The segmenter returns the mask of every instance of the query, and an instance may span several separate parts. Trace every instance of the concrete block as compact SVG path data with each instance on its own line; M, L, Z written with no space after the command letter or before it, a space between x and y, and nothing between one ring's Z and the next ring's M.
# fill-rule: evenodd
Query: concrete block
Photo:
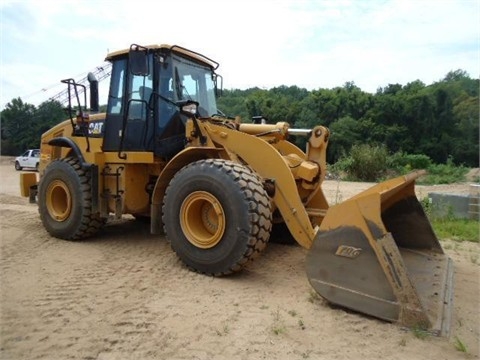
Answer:
M441 217L452 216L456 218L462 218L466 219L470 218L469 209L470 199L469 195L452 194L442 193L429 193L428 195L429 201L431 204L432 215L435 217Z
M480 184L471 184L470 187L470 191L469 195L470 199L469 204L469 211L468 209L470 219L475 219L480 221Z

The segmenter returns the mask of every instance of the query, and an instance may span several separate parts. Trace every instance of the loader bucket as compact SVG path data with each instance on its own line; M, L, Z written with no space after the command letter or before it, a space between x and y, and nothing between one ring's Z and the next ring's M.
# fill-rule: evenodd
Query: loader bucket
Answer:
M408 327L425 329L436 335L449 336L451 313L453 297L453 267L451 259L445 254L415 194L414 188L415 180L424 172L415 172L405 176L396 178L380 183L348 200L340 204L330 207L321 225L307 256L306 265L307 275L311 285L321 296L331 303Z

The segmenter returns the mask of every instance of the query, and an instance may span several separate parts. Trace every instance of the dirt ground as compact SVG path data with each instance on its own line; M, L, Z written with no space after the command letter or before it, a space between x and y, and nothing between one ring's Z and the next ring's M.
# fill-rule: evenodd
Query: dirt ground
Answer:
M81 242L69 242L52 238L42 227L36 205L19 196L18 174L7 158L0 163L1 306L0 359L96 360L153 359L380 359L473 359L479 357L479 294L480 252L478 244L445 240L442 244L455 263L454 308L450 338L427 337L422 339L413 332L391 324L331 306L316 296L309 284L304 270L306 250L298 246L288 246L271 243L261 257L239 275L223 278L213 278L191 272L182 265L163 237L150 235L148 225L128 219L109 225L94 239ZM342 201L372 185L329 180L324 183L325 194L331 203ZM418 196L425 196L431 191L468 194L468 184L431 187L417 186ZM456 350L459 341L467 347L467 353Z

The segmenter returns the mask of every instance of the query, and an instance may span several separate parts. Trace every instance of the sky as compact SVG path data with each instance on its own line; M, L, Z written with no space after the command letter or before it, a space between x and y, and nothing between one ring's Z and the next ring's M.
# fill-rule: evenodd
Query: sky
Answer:
M89 72L105 64L104 59L109 52L127 48L132 44L177 44L203 54L221 63L217 73L223 76L223 89L271 88L278 86L296 86L310 90L342 86L347 82L352 82L364 91L374 93L378 88L394 84L405 85L417 79L428 85L444 78L449 71L460 69L466 71L472 79L480 77L480 0L228 0L177 0L173 1L131 0L0 0L0 110L14 98L20 97L23 101L37 106L67 88L60 80L68 78L81 79ZM100 82L101 105L106 103L107 82Z

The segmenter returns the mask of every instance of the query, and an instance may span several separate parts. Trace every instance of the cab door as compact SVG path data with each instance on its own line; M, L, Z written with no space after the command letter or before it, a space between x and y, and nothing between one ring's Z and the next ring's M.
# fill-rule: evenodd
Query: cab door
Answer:
M103 145L103 151L119 151L123 129L123 122L125 110L125 90L127 66L127 59L126 57L122 59L117 59L113 61L112 66L111 78L105 123L105 129Z
M105 131L103 147L103 151L153 151L153 137L154 131L152 105L153 76L152 71L153 67L149 66L148 74L136 75L130 71L128 57L113 60L111 80L105 125ZM148 63L152 62L153 57L148 54Z

